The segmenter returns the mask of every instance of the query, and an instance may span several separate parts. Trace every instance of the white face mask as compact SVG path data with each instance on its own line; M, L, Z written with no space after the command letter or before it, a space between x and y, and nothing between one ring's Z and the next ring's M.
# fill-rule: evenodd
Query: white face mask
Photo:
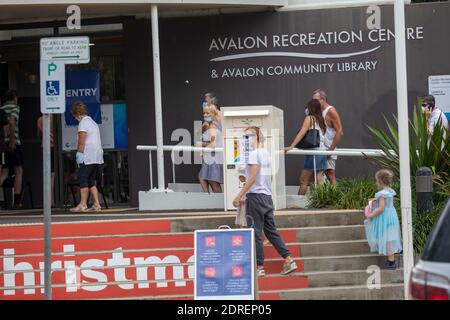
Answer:
M244 135L244 142L245 140L247 144L248 142L248 149L250 152L256 149L257 147L257 137L255 135L251 134L247 135Z

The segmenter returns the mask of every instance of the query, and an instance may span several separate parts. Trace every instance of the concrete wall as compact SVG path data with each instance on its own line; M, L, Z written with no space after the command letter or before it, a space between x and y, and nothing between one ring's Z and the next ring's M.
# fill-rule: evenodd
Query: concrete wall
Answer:
M330 103L336 106L341 115L344 128L344 136L339 146L349 148L374 148L366 125L383 126L382 114L396 113L395 68L394 40L379 42L368 41L365 8L347 9L306 11L285 13L263 13L193 18L162 19L160 23L162 90L163 90L164 144L176 144L170 141L170 133L177 128L186 128L193 132L193 121L201 118L201 102L203 93L213 91L218 94L221 106L273 104L285 110L286 145L292 139L304 117L304 106L311 97L312 90L322 87L327 91ZM139 20L125 23L124 34L126 40L125 61L130 134L130 181L132 201L136 205L137 191L149 189L147 153L134 151L137 144L155 144L150 25L149 20ZM450 74L450 44L447 40L450 35L449 21L450 7L448 3L408 6L406 18L407 26L423 28L423 39L412 39L407 42L409 102L411 110L418 96L428 91L428 75ZM353 30L357 32L362 30L364 41L351 44L325 44L296 47L272 48L258 48L251 50L209 50L213 39L265 36L272 40L272 35ZM220 74L228 68L266 67L273 65L300 65L326 63L361 62L376 61L376 69L369 71L341 72L330 72L296 75L225 78L211 78L213 69ZM318 54L333 53L345 53L368 50L380 46L380 48L370 53L356 57L341 59L315 59L274 57L256 58L216 62L210 59L223 55L254 52L283 51ZM337 169L338 176L367 175L374 170L373 166L357 158L340 158ZM286 184L297 185L297 177L302 167L302 158L288 157L286 165ZM199 166L180 166L177 170L177 182L195 182ZM392 7L382 7L381 28L394 30ZM166 179L171 180L170 161L166 161ZM154 176L156 185L156 169Z

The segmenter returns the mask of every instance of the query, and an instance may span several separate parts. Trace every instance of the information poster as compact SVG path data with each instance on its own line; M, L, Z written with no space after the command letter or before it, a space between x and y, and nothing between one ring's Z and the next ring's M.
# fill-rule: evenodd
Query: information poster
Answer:
M102 149L126 149L128 146L127 135L128 137L127 129L126 106L125 104L102 104L100 107L102 121L99 125L102 145ZM66 123L63 116L62 121L62 133L63 151L69 151L76 150L77 144L77 132L78 126L73 126Z
M253 229L219 229L215 230L199 230L195 231L195 274L194 299L199 300L254 300L255 296L254 233Z
M429 76L429 94L434 95L435 99L436 106L442 110L450 121L450 75L435 75L433 76Z

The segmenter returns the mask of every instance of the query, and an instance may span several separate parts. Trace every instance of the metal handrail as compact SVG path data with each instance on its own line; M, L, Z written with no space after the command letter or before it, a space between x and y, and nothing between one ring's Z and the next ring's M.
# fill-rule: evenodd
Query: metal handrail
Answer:
M315 156L322 155L350 156L361 157L382 157L386 154L380 149L369 149L347 148L336 148L335 150L311 149L299 149L295 148L286 152L286 155L311 155ZM178 151L189 152L223 152L223 148L195 147L197 146L169 145L164 145L162 151L171 152L172 165L173 181L174 185L176 181L175 174L174 152ZM135 148L139 151L148 151L149 155L150 179L150 189L153 189L152 157L151 152L157 150L157 146L139 145ZM391 150L391 154L395 152Z

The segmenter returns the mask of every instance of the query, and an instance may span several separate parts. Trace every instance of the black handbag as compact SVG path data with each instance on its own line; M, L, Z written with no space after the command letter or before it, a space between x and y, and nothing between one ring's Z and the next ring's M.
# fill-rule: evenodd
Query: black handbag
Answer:
M320 134L318 129L316 129L315 124L314 117L313 120L313 128L308 130L303 138L296 146L296 148L301 149L305 149L316 148L320 147Z

